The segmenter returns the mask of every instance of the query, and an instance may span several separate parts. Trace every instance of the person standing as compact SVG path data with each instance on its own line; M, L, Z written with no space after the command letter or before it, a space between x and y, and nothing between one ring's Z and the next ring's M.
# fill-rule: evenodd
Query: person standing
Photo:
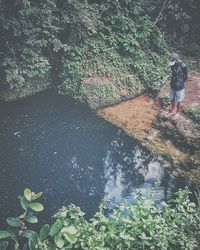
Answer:
M170 56L169 61L169 66L171 66L172 75L171 78L170 85L170 89L171 109L171 115L175 115L176 113L180 111L180 105L181 101L183 101L185 95L185 91L186 81L188 77L188 74L187 67L180 59L178 54L174 53Z

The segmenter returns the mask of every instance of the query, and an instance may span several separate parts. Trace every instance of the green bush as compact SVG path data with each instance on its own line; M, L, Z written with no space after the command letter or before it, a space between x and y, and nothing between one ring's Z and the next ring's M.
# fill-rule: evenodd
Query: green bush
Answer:
M146 197L140 193L135 196L136 202L132 204L125 203L114 209L111 213L107 214L107 209L106 205L101 204L97 213L89 221L85 219L84 214L79 207L72 205L62 208L53 216L54 221L51 225L47 224L42 225L38 233L29 229L29 225L33 223L37 223L37 218L31 211L39 212L43 210L42 204L34 201L40 197L42 193L33 193L30 189L26 188L22 197L20 197L20 203L25 213L15 218L8 218L7 222L9 226L9 230L0 230L0 245L1 249L7 249L8 245L13 247L12 249L21 249L22 241L24 246L23 249L37 250L68 249L89 249L93 250L126 249L132 249L141 250L146 249L165 250L197 250L200 243L200 207L189 200L190 193L188 189L178 191L174 199L169 200L167 203L163 202L161 206L156 206L150 197Z
M170 97L166 95L164 95L160 97L160 104L162 108L165 108L170 105Z
M199 124L200 124L200 107L198 106L194 106L190 107L185 107L184 110L185 114L186 114L194 121Z

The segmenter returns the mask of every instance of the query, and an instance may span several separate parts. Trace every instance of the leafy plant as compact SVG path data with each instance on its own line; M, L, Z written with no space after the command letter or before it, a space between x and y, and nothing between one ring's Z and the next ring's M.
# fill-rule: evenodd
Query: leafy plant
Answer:
M38 222L38 218L32 213L37 212L41 212L44 208L42 204L38 202L35 201L40 198L42 194L42 192L36 193L32 192L28 187L24 191L24 195L19 197L21 206L24 211L22 214L16 217L9 217L6 221L9 227L7 231L0 231L0 239L4 239L0 243L0 249L2 250L7 249L8 246L10 241L14 242L14 247L12 243L13 242L10 243L12 247L16 250L21 249L20 244L21 238L27 238L29 242L24 245L24 249L35 249L36 244L38 240L38 234L34 231L28 229L29 225L30 224L34 224Z
M166 95L164 95L160 97L160 104L162 108L165 108L170 105L170 97Z
M30 217L27 211L27 207L32 207L36 211L41 211L43 207L34 201L40 197L41 193L35 194L28 189L25 189L24 194L20 199L21 204L26 213L16 218L8 218L7 221L12 228L17 229L18 233L9 231L0 231L0 245L1 249L7 249L9 243L7 239L13 239L15 243L14 249L20 249L20 241L17 236L28 240L23 249L37 250L76 249L98 250L121 249L135 249L140 250L147 249L154 249L159 250L168 249L197 250L200 242L200 210L199 206L189 200L190 191L187 189L178 191L174 198L168 201L167 203L163 202L161 206L156 206L153 201L142 193L135 194L136 204L123 203L107 215L107 208L105 204L101 204L96 214L88 221L85 219L84 214L80 209L74 205L70 205L62 208L53 216L54 220L53 225L44 224L38 232L26 229L26 223L36 223L35 217Z
M200 107L198 106L193 106L191 107L186 107L184 108L184 112L194 121L198 124L200 124Z

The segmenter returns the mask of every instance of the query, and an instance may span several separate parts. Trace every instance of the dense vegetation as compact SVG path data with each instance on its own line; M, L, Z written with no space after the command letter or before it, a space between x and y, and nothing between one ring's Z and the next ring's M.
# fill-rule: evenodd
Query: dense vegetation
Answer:
M8 218L7 223L10 228L6 231L0 230L0 249L5 250L9 246L16 250L23 249L37 250L76 249L106 250L113 249L122 249L120 250L130 249L143 250L141 249L170 250L186 250L199 249L200 241L200 203L197 205L189 200L190 193L187 189L177 192L175 198L165 203L163 202L161 207L156 206L152 200L139 193L135 196L136 204L122 204L111 213L107 214L105 205L100 205L99 210L89 221L85 219L84 213L76 206L70 205L59 210L53 217L54 220L52 225L46 224L42 225L39 233L29 229L30 225L38 222L37 218L32 212L39 212L43 210L43 205L35 201L43 194L40 192L36 194L27 188L24 192L24 194L20 199L20 204L24 211L21 215L14 218ZM200 201L197 195L197 200Z
M112 97L117 90L125 88L131 93L145 90L154 95L165 82L168 76L168 71L166 64L172 46L178 51L182 52L187 56L200 57L200 8L197 0L94 0L15 0L0 0L0 75L0 92L11 90L24 96L27 88L34 90L42 85L46 86L53 85L60 93L71 96L80 101L85 101L85 97L89 92L94 96L91 101L94 105L98 98L104 101ZM200 243L200 224L199 207L189 201L189 192L185 190L178 193L175 199L159 207L147 199L138 196L138 203L134 205L124 204L114 210L111 216L106 215L106 208L102 205L94 217L89 222L85 219L84 214L80 209L72 205L61 209L54 217L53 225L44 224L38 233L28 228L29 223L37 223L38 219L32 212L40 212L44 207L36 201L42 193L34 194L27 188L19 201L25 213L15 218L8 218L7 222L10 227L7 231L0 231L0 249L7 249L8 245L13 249L22 249L20 244L25 245L23 249L102 249L197 249ZM184 112L189 113L192 118L199 122L199 110L189 109ZM86 78L94 83L92 87L85 84ZM94 78L99 78L102 83L95 84ZM163 98L163 106L169 100Z
M1 80L0 89L12 89L19 93L28 87L32 88L43 83L47 85L52 81L61 93L70 95L80 100L84 100L83 82L86 77L95 77L99 76L112 77L112 81L106 87L112 89L121 84L130 87L139 79L147 90L154 94L165 81L167 75L166 62L169 53L169 49L162 32L167 33L171 41L180 48L190 44L190 52L196 55L200 52L198 45L199 40L198 0L155 1L133 0L105 0L101 1L83 0L69 0L63 1L51 0L35 1L25 0L0 0L0 32L1 36L0 47L1 60L0 65Z

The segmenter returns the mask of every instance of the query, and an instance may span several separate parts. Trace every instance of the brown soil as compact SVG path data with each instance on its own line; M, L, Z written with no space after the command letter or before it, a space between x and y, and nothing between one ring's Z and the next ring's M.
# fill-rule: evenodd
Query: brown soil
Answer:
M155 105L155 103L153 99L147 96L140 96L135 99L123 102L114 106L101 109L97 112L100 116L121 128L128 134L139 140L144 146L150 149L155 153L162 155L170 159L175 163L177 163L186 159L186 155L175 147L169 140L165 140L163 139L159 130L153 127L153 123L159 113L159 107Z
M112 81L112 78L110 77L88 77L84 79L83 78L83 82L86 84L92 84L103 83Z

